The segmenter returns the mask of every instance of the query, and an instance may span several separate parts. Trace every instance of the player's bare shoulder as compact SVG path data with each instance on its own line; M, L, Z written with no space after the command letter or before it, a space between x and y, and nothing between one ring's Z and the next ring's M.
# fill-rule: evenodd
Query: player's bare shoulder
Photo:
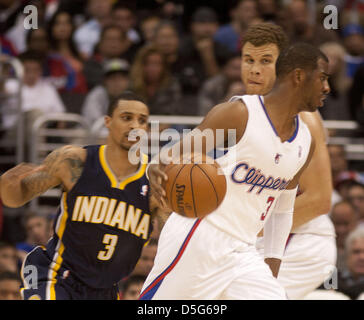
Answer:
M321 142L325 142L327 139L327 133L324 127L323 121L319 112L320 111L317 111L313 112L300 112L299 115L302 120L307 126L309 129L312 136L316 138L316 142L320 143Z
M239 100L222 103L215 106L206 116L202 122L198 127L201 129L209 128L222 129L235 129L237 133L237 137L242 136L245 131L246 126L248 118L248 110L244 102L240 98Z

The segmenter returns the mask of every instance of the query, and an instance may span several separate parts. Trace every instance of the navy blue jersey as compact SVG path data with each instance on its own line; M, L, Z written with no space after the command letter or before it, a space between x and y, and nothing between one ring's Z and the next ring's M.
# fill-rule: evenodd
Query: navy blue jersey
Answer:
M132 176L119 183L107 163L105 156L105 146L86 146L87 156L82 174L72 190L63 193L60 208L54 224L54 236L47 245L47 252L52 261L49 272L48 279L57 282L58 273L68 270L83 283L94 288L108 288L130 273L134 268L140 256L143 247L149 237L152 230L149 203L149 182L145 176L145 172L148 159L146 155L137 172Z

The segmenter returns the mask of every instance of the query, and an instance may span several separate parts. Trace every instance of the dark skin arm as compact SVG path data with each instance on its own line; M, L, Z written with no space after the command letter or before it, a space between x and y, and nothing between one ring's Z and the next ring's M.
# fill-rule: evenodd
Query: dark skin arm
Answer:
M221 147L228 139L228 129L236 129L236 142L240 140L244 133L248 117L248 112L245 105L242 101L237 101L235 102L231 102L223 103L214 107L207 115L202 122L195 129L192 133L196 132L196 129L203 131L206 129L211 129L214 137L214 144L212 148ZM151 188L154 190L154 195L156 199L163 207L167 207L165 196L165 191L162 186L162 180L167 181L167 177L163 171L165 166L164 164L160 163L158 164L151 164L148 169L148 174ZM211 150L206 150L206 141L202 138L202 150L195 150L194 140L191 141L190 135L186 135L182 140L175 144L168 150L167 150L159 155L164 159L166 155L171 156L179 153L181 158L183 155L183 145L187 144L191 145L191 153L197 152L199 154L205 155ZM218 129L223 130L224 135L220 138L216 133Z
M86 150L78 147L70 146L65 146L51 152L45 159L41 165L36 165L28 163L22 163L4 173L1 177L0 192L1 199L6 206L15 208L20 207L48 190L61 184L65 191L70 191L82 173L84 162L86 158Z

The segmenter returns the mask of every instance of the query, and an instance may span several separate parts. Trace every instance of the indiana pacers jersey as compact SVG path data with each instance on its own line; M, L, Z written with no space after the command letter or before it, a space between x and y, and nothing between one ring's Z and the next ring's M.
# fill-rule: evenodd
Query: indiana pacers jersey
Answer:
M109 288L126 276L130 274L138 261L143 247L149 237L152 230L148 188L149 184L145 174L148 157L144 156L143 160L137 172L119 183L107 163L105 156L106 146L87 146L87 157L81 177L70 191L63 193L59 210L54 225L54 236L48 243L45 252L50 259L47 276L49 285L48 295L52 294L52 287L60 277L66 277L69 273L84 284L92 288Z

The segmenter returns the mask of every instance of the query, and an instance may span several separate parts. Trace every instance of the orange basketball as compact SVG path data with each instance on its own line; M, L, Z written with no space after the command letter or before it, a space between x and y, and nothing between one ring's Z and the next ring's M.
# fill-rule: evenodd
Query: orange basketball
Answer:
M175 212L187 217L194 218L202 218L218 208L224 198L226 191L226 181L225 177L221 172L219 175L219 165L215 162L212 164L203 163L199 164L195 163L187 164L172 164L167 165L164 171L168 177L168 181L164 185L169 207Z

